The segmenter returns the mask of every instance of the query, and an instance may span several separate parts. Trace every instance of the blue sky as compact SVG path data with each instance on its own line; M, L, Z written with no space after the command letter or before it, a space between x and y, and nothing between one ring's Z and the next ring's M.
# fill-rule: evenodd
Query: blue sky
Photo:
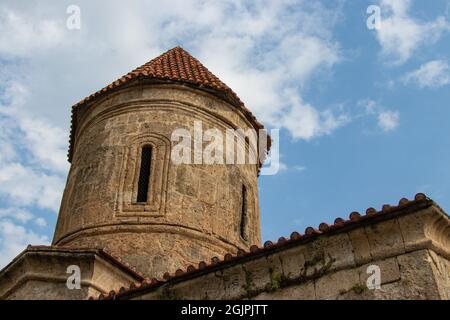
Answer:
M74 103L164 51L178 45L183 46L233 89L264 124L271 128L281 128L280 149L283 168L277 175L260 177L260 197L263 240L275 239L323 222L333 222L336 217L347 217L351 211L363 211L369 207L380 208L384 203L395 204L402 197L413 197L416 192L425 192L445 209L450 207L450 149L448 120L450 116L450 0L296 1L292 0L259 2L174 0L164 5L156 1L131 1L125 5L119 1L15 1L4 0L0 5L0 266L4 265L29 243L40 244L50 243L68 168L66 160L70 107ZM67 30L67 6L77 4L81 11L81 29ZM378 5L381 11L381 28L369 30L366 25L368 5Z

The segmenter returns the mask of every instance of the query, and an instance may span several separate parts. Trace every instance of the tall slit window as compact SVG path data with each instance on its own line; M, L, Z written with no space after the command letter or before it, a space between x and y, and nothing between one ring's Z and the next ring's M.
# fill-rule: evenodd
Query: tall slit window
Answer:
M240 233L241 237L245 240L249 240L247 238L247 234L246 230L248 217L247 208L247 190L245 186L246 185L242 185L241 196L242 200L241 207L241 214L240 229Z
M148 200L149 186L151 171L152 146L147 145L142 148L141 157L139 177L138 183L137 198L137 202L142 203L146 203Z

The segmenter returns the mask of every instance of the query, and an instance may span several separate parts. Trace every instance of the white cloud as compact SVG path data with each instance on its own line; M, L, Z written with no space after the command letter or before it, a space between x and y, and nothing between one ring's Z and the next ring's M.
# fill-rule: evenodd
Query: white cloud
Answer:
M398 127L400 120L400 115L399 111L390 110L386 108L378 102L368 98L367 99L363 99L357 102L357 106L363 109L362 111L358 113L354 116L354 120L359 119L363 117L375 117L378 128L384 132L388 132L392 131Z
M280 160L279 167L279 172L283 172L294 171L301 172L306 170L306 167L298 165L293 166L291 167L289 166L285 163ZM279 156L282 157L282 155Z
M67 152L67 133L60 128L52 125L41 119L29 119L25 118L20 121L20 128L24 134L24 142L26 146L32 153L39 164L45 168L57 172L66 173L68 169Z
M39 227L43 227L47 226L47 222L44 218L40 217L38 218L37 218L34 220L35 224L39 226Z
M24 206L29 206L36 205L42 208L51 210L56 212L59 207L62 190L64 186L63 180L59 177L50 175L40 172L35 172L32 168L24 166L19 163L12 163L4 165L0 168L0 194L12 202Z
M363 99L357 102L357 106L360 107L364 108L364 115L372 115L376 113L378 108L378 106L377 102L371 99Z
M36 53L36 50L44 50L52 48L61 43L65 30L62 26L64 22L61 20L59 21L47 19L37 20L31 19L15 11L9 9L5 7L0 9L0 40L0 52L10 55L15 56L31 55Z
M309 104L303 102L299 96L293 93L290 97L290 110L285 113L281 118L282 125L288 129L295 139L309 140L318 136L329 134L336 129L344 125L350 121L350 117L344 114L336 115L330 110L319 111Z
M0 209L0 218L4 218L8 217L8 218L16 220L22 223L25 223L29 221L33 218L32 214L26 210L19 208L12 207L8 208L5 209L1 208Z
M0 268L1 268L11 261L17 254L24 250L28 244L32 244L36 245L41 244L49 244L49 239L45 236L39 235L28 229L15 223L8 219L0 219Z
M43 120L38 118L31 118L22 108L29 97L27 89L21 84L14 81L6 82L3 98L5 103L0 103L0 155L0 198L10 202L17 206L36 206L54 211L58 210L62 191L64 186L65 175L68 167L65 155L66 151L66 135L63 130L48 124Z
M81 11L81 30L66 30L66 3L42 0L38 3L3 0L0 12L0 197L3 205L23 208L24 212L32 212L36 208L57 212L68 166L66 159L70 106L74 103L164 51L180 44L196 56L236 92L261 121L270 126L286 128L295 139L309 140L332 132L348 122L348 116L325 106L316 106L306 100L305 93L312 82L329 73L341 59L340 45L333 37L333 29L340 12L340 5L335 6L300 0L289 0L251 3L231 0L226 1L175 0L164 2L130 2L125 5L120 1L99 2L95 1L78 1ZM15 217L3 212L0 256L7 260L22 249L26 242L39 243L44 238L14 223L32 221L38 225L44 225L45 217L21 215ZM17 238L11 239L15 231Z
M378 116L378 124L381 129L385 132L388 132L393 130L396 129L399 124L400 116L399 112L397 111L382 111Z
M289 10L289 2L281 1L259 6L252 12L242 6L229 13L230 15L215 25L210 25L207 33L193 43L200 59L236 92L261 121L267 125L286 128L295 139L311 139L337 128L329 122L318 121L307 111L322 113L323 109L309 104L305 114L296 113L296 119L307 126L307 130L287 120L288 114L296 112L297 107L292 105L293 100L304 101L303 89L310 81L339 62L341 58L339 44L331 39L330 32L334 15L338 14L318 5L312 9L300 1L298 11ZM182 19L175 22L186 26ZM333 119L324 114L322 118ZM323 125L327 127L317 128Z
M330 70L341 58L339 43L333 40L332 33L334 25L340 13L340 5L331 6L299 0L289 0L250 4L238 1L226 1L218 2L191 0L187 1L174 0L163 3L131 2L124 11L122 3L112 1L106 5L91 1L79 1L82 19L80 31L66 31L65 24L66 13L64 5L51 2L40 2L39 10L18 5L12 1L6 1L4 28L0 28L0 39L7 37L7 31L17 29L32 33L42 30L43 21L51 21L62 30L54 36L55 42L45 41L39 37L23 37L25 41L8 42L5 49L0 48L0 53L17 53L30 52L28 64L34 71L27 74L26 84L33 96L23 107L31 114L36 115L38 106L53 125L68 124L69 105L174 45L181 44L187 48L236 92L261 121L270 126L284 126L297 138L303 138L303 133L296 132L298 126L286 126L280 121L292 109L283 93L286 88L296 94L300 100L305 101L304 90L311 80ZM320 121L318 125L325 124L326 128L313 130L313 134L332 131L333 124ZM44 160L63 169L63 164L52 158ZM304 123L311 119L310 115L296 114ZM310 105L309 107L320 113L327 107ZM119 15L121 23L116 23Z
M381 27L377 32L377 38L382 48L382 54L389 63L398 64L405 63L420 46L434 43L440 39L442 33L450 30L450 23L442 16L437 17L434 21L424 22L414 18L409 15L409 9L411 5L411 0L380 0L380 4L382 11L382 18Z
M446 85L450 83L450 70L449 66L447 62L442 60L433 60L421 65L418 69L410 72L403 77L403 81L405 84L412 83L417 85L422 88L435 88L440 87Z

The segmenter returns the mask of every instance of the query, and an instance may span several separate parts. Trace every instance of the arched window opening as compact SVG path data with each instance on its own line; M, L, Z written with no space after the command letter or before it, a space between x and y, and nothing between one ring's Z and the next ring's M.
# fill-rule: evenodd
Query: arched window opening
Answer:
M243 239L247 241L248 240L247 233L248 214L247 209L247 190L245 186L246 185L242 185L241 196L242 201L241 206L241 213L240 230L240 234Z
M152 147L147 145L142 148L141 155L140 170L138 183L137 198L137 203L145 203L148 201L149 187L151 171Z

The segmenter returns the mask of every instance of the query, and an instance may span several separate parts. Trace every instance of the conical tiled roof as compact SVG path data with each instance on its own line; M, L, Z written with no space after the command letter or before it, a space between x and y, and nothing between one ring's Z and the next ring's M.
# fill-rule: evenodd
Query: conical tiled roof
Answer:
M125 75L119 79L84 99L75 105L76 106L88 103L93 98L138 78L144 79L167 80L188 83L201 86L205 86L225 93L229 93L235 100L240 101L236 94L217 77L213 74L199 61L182 48L178 46L155 58Z
M207 91L225 100L241 110L256 129L262 129L263 127L246 107L233 90L232 90L217 77L213 74L199 61L182 48L177 46L132 71L100 90L82 100L73 106L72 111L72 120L68 160L71 161L72 157L74 139L76 128L76 113L79 108L86 105L107 94L123 87L144 81L152 80L166 82L178 82L188 84L200 89Z

